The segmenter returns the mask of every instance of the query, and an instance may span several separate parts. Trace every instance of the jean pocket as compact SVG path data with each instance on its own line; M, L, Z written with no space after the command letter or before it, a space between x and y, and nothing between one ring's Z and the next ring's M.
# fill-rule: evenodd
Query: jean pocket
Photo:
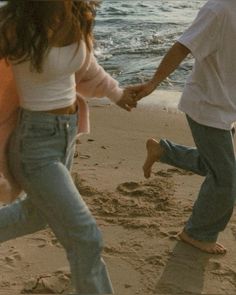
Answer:
M37 160L35 161L42 160L48 157L50 158L55 152L58 147L58 141L60 141L58 128L55 124L45 123L25 122L21 131L20 146L22 154L21 156L23 160L32 161Z
M29 138L34 139L32 138L39 139L48 139L53 137L57 135L57 128L54 124L36 123L29 123L31 124L27 124L25 129L24 136L26 139Z

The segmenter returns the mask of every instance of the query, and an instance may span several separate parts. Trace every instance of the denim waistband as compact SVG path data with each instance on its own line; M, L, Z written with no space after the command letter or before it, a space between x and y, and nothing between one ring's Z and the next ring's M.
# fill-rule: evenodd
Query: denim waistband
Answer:
M19 114L19 118L18 122L24 121L25 122L35 122L35 123L39 122L43 123L42 122L50 124L51 123L52 124L60 122L63 123L77 124L78 117L78 113L72 114L59 115L50 113L43 111L32 111L21 108L20 107Z

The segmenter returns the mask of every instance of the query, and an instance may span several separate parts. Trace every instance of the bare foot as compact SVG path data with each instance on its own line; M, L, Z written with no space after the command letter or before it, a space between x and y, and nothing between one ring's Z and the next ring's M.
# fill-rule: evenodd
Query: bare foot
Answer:
M164 151L159 142L152 138L150 139L148 139L146 143L147 155L145 162L143 166L144 177L148 179L151 175L151 170L154 163L160 160L160 158Z
M185 231L183 231L179 234L179 238L183 241L199 249L204 252L211 254L225 254L227 250L224 246L216 242L211 243L195 240L188 235Z

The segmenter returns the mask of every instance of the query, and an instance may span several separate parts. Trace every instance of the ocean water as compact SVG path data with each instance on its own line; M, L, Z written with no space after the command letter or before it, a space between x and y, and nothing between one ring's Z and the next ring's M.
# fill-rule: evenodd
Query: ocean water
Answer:
M107 70L123 85L142 82L147 80L155 71L162 58L169 48L192 22L196 16L199 9L207 1L203 0L103 0L101 6L97 12L95 28L95 36L96 40L95 53L100 63ZM192 68L193 60L190 55L182 64L166 81L162 83L161 88L176 90L182 90L186 78Z
M119 81L121 85L143 82L150 78L155 71L162 58L169 48L192 22L196 16L199 9L207 0L102 0L101 6L97 12L96 23L94 28L96 41L95 46L95 53L101 65ZM182 90L186 78L192 68L193 60L190 55L181 65L167 80L162 83L161 88L175 90ZM5 2L0 1L0 6Z

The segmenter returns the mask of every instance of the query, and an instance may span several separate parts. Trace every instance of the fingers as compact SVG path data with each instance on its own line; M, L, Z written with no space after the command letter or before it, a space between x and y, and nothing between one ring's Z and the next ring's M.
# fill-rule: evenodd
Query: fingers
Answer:
M126 110L126 111L130 111L128 112L132 111L132 109L137 107L137 102L134 102L129 104L123 103L117 103L118 106Z
M129 112L133 109L128 105L124 105L123 108L124 109Z
M122 98L117 103L118 106L128 111L131 111L132 109L137 107L137 103L143 96L141 98L139 93L141 89L140 86L129 86L125 88L124 91Z
M130 112L132 109L137 107L137 102L154 91L157 85L158 84L154 83L152 80L145 83L136 85L132 86L134 85L127 86L124 90L123 96L122 97L118 103L117 101L117 105L125 110Z
M134 100L128 104L131 108L136 108L137 107L137 103L136 99Z
M137 107L137 103L136 99L133 98L133 92L131 95L130 91L125 91L123 96L120 101L117 102L117 105L124 109L128 111L129 111L133 110L131 109Z
M132 107L131 107L123 101L118 101L116 104L123 109L130 112L132 109Z

